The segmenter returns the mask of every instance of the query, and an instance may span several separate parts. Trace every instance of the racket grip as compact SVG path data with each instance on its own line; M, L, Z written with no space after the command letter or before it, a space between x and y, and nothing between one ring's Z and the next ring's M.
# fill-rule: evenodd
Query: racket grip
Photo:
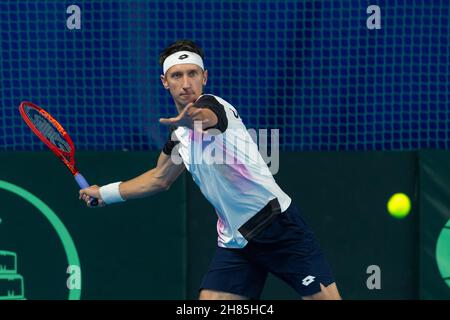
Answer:
M79 173L76 173L74 177L80 188L81 189L87 188L90 186L86 179L85 180L84 176ZM89 203L90 206L97 206L98 204L98 199L94 198L90 198Z

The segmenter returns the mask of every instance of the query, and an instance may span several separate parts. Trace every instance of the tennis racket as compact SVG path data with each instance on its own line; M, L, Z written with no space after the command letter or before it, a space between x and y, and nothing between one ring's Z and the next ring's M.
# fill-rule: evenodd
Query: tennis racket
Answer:
M75 157L74 159L75 148L72 140L63 127L47 112L38 106L28 101L24 101L19 105L20 114L26 123L39 138L43 142L47 145L50 149L66 166L73 175L76 181L81 189L88 188L89 184L83 176L78 170L75 164ZM98 200L94 198L89 200L90 206L98 206Z

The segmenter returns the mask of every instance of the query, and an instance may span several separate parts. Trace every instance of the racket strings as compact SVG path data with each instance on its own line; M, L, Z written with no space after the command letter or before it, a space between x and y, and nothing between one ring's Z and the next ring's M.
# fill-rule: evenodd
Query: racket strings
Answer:
M36 128L49 142L62 151L70 153L71 151L71 147L58 131L53 124L38 112L31 108L26 110L28 117L33 124ZM35 112L29 112L33 110Z

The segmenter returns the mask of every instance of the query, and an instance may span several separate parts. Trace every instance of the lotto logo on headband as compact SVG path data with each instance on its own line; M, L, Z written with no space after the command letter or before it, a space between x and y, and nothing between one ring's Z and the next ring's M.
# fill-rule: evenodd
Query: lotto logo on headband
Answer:
M200 55L194 52L186 51L179 51L169 56L164 60L163 67L163 74L165 75L168 70L173 66L180 64L193 64L198 65L203 71L204 69L203 60Z

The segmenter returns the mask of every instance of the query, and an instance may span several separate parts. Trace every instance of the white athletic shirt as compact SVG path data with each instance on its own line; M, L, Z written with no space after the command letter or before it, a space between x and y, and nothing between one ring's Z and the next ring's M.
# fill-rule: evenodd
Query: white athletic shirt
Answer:
M219 123L215 126L217 135L202 134L186 127L179 127L173 130L171 141L167 142L163 150L167 155L179 153L184 164L203 194L214 207L218 216L217 229L219 246L229 248L243 248L248 242L238 230L241 226L267 205L270 200L277 198L282 213L288 208L292 199L278 186L236 110L233 106L218 96L204 94L198 98L193 106L207 108L213 111L218 117Z

